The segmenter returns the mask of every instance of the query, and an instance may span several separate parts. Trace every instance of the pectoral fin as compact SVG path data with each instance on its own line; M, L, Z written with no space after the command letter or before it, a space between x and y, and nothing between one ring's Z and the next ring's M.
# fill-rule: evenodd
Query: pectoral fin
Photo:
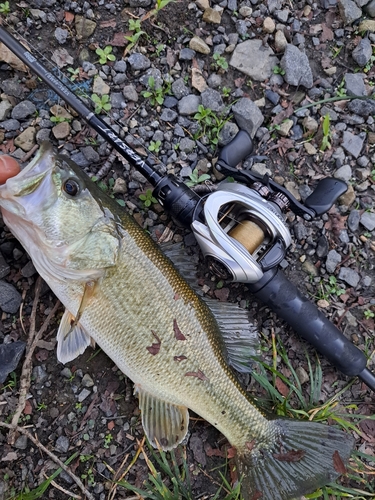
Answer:
M159 446L165 451L170 450L178 445L185 437L188 429L189 419L188 409L183 406L177 406L166 402L150 394L137 386L135 390L139 397L139 405L141 412L144 430L151 444L155 447Z
M60 362L65 363L71 361L84 352L86 348L91 344L91 338L84 329L79 322L77 324L74 317L67 309L65 311L61 321L57 335L57 357Z

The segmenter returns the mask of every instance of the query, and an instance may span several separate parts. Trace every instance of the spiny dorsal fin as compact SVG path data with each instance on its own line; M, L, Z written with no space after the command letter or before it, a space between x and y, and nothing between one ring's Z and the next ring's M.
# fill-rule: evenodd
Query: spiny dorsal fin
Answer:
M259 355L259 343L258 332L253 323L249 320L249 316L247 311L241 308L237 304L220 302L202 295L202 291L197 284L197 279L196 275L197 267L197 257L188 256L181 243L173 244L169 243L161 246L162 250L171 261L183 277L206 303L214 315L219 325L222 336L226 349L229 364L237 371L243 373L248 373L252 371L251 366L253 359Z
M57 357L60 362L64 364L75 359L78 355L82 354L91 343L91 338L84 329L80 323L74 325L75 319L73 315L66 309L60 323L57 335Z
M142 423L144 430L151 444L156 448L159 446L165 451L172 449L182 442L185 437L188 430L189 418L188 408L181 406L177 406L166 402L148 393L138 386L135 386L135 393L138 393L139 401L139 407L141 411Z

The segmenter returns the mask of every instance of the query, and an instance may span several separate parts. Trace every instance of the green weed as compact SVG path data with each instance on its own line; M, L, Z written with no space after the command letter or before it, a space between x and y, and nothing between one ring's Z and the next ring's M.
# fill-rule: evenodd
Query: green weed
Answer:
M199 171L196 167L191 174L189 176L189 180L185 182L187 186L192 187L198 184L205 182L205 181L210 179L210 175L208 174L203 174L199 175Z
M3 3L0 3L0 14L4 14L2 15L7 16L10 12L10 6L8 1L7 1Z
M276 65L273 69L274 70L272 70L274 74L279 74L283 76L284 74L285 76L285 70L283 70L280 66Z
M229 117L224 119L216 114L211 108L206 108L202 105L198 105L198 112L194 115L194 119L197 120L200 126L200 136L206 136L211 144L215 146L218 144L220 131L228 120L230 119Z
M158 105L162 105L164 101L166 93L170 93L170 83L162 86L156 86L155 78L151 75L148 79L148 90L142 92L142 97L149 99L152 106Z
M100 96L96 94L92 94L91 97L92 100L95 104L95 113L98 114L102 112L103 110L108 112L111 108L110 100L110 96L108 94L101 96Z
M155 141L150 141L150 144L148 149L152 152L154 152L158 153L160 149L161 143L161 141L159 140Z
M146 192L139 195L139 199L143 202L144 207L146 208L150 207L153 203L157 203L157 198L156 200L153 196L153 192L151 189L147 189Z
M62 468L58 468L51 476L44 481L36 488L32 490L24 491L20 493L16 494L11 494L13 495L6 500L37 500L41 498L46 498L45 493L52 481L62 472ZM80 453L76 452L63 463L68 466Z
M213 65L216 69L220 69L224 71L224 72L227 71L227 70L229 66L227 61L226 58L218 53L214 53L213 56L214 61Z
M364 316L366 319L370 319L375 317L375 313L369 309L365 309L367 310L364 310Z
M50 121L57 124L63 122L69 122L72 120L70 119L65 117L59 116L51 116L50 119Z
M146 35L146 32L141 29L141 22L138 18L137 20L130 19L128 22L129 30L134 32L130 35L125 36L125 39L129 42L126 48L126 51L129 52L132 48L136 46L139 40L142 35Z
M107 63L107 61L115 61L116 57L111 53L113 49L111 45L107 46L103 49L99 48L96 49L96 54L99 55L99 63L103 65Z
M331 144L330 140L331 136L330 125L330 117L327 113L324 117L322 126L323 134L322 140L320 148L320 151L324 151L331 148Z

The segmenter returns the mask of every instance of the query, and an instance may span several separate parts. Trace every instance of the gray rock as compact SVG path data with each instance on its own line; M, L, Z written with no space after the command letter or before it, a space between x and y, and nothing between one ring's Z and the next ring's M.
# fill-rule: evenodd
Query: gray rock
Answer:
M221 147L229 143L237 134L239 130L238 126L234 123L229 121L225 123L221 130L219 134L219 139L218 143Z
M167 122L171 122L177 119L178 115L176 111L172 110L173 109L164 108L160 116L160 120Z
M320 236L318 240L316 249L316 253L319 258L323 258L327 256L328 254L329 248L329 244L327 238L323 235L321 236Z
M0 384L4 383L9 373L10 373L16 369L26 346L26 343L21 341L18 341L7 344L0 344Z
M116 85L122 85L127 79L127 78L126 74L122 73L117 73L113 78L113 83Z
M347 182L351 179L352 175L352 170L350 166L351 165L345 164L347 165L344 165L335 171L334 176L335 178L340 179L346 182Z
M25 450L26 449L28 444L28 440L27 436L23 435L20 435L17 439L14 444L14 447L21 450Z
M119 92L111 92L110 96L110 100L112 108L118 109L122 109L125 105L125 102L123 94Z
M348 131L344 131L343 136L342 147L350 154L356 158L360 155L362 148L364 143L365 137L362 133L358 135L355 135Z
M125 61L121 59L121 60L116 61L113 67L114 70L119 73L125 73L127 68L127 66L126 61Z
M372 55L372 47L369 39L367 38L363 38L357 46L353 51L352 53L352 57L360 67L364 67L369 62Z
M130 101L137 102L139 97L135 87L133 87L135 86L131 84L129 85L124 87L122 92L126 100Z
M18 312L22 299L21 295L19 293L13 285L5 281L0 280L0 309L4 312L14 314Z
M179 147L180 151L187 153L188 153L192 152L196 145L194 140L185 137L181 139Z
M375 0L371 0L364 8L364 11L371 17L375 17Z
M79 394L77 399L78 399L79 402L83 402L91 393L87 388L84 388Z
M0 102L0 121L2 121L6 119L9 115L9 114L13 107L11 103L8 100L4 99Z
M36 140L37 144L40 144L45 141L49 141L51 132L50 130L45 128L41 128L37 133L36 136Z
M294 45L288 44L283 57L281 60L280 65L285 72L284 79L291 85L298 86L302 85L307 88L311 88L313 85L313 77L307 56L296 47Z
M83 168L89 167L90 163L85 157L84 154L80 151L71 154L71 159L78 165Z
M348 284L353 287L357 286L360 280L360 275L354 270L350 268L345 267L341 267L339 273L338 278L344 281Z
M81 148L81 151L85 157L87 161L88 161L91 163L97 163L100 161L100 157L99 155L92 146L88 146Z
M248 40L237 45L230 60L229 64L236 69L257 81L263 81L271 77L273 68L278 64L278 59L274 54L272 49L263 45L262 40Z
M215 73L212 73L207 80L209 87L213 88L217 88L221 86L222 82L222 78L219 74Z
M347 221L348 226L350 230L350 231L354 232L358 230L360 219L360 211L355 209L353 209L349 214Z
M1 279L8 275L10 271L10 267L5 260L3 256L0 251L0 279Z
M152 77L154 82L154 88L158 89L162 87L163 83L163 79L160 70L156 68L150 68L144 75L140 77L139 81L144 85L148 87L150 87L148 81L149 83L149 78Z
M133 7L142 7L142 8L150 6L152 2L152 0L130 0L129 3L130 6Z
M48 373L46 371L41 365L38 365L34 367L32 371L32 376L36 384L41 384L45 381L46 381L48 377Z
M21 126L19 121L14 119L9 119L0 123L0 128L2 128L6 130L7 131L15 131L21 128L19 127Z
M224 104L220 93L217 91L213 89L208 88L208 89L201 93L202 105L206 108L208 108L215 112L219 112L223 110L224 106Z
M345 87L348 95L352 96L354 95L358 96L358 95L362 96L366 95L366 91L364 81L362 74L356 73L357 74L350 73L346 73L344 79L345 77Z
M358 7L354 1L350 0L339 0L338 5L341 18L343 19L344 25L349 25L362 16L362 10Z
M185 116L189 116L195 114L198 110L198 106L200 105L201 101L201 97L194 94L190 94L186 96L181 98L178 104L178 110L180 114L181 115Z
M189 95L189 90L184 81L182 78L178 79L172 83L171 88L172 91L174 95L177 99L181 99Z
M151 64L150 60L147 57L140 53L132 53L128 58L128 62L132 69L132 70L136 71L138 70L142 71L147 69L150 68Z
M36 107L31 101L25 100L16 105L13 109L11 114L12 118L13 119L17 120L21 120L26 118L29 116L33 115L36 111Z
M59 27L55 29L54 35L59 44L64 44L66 41L69 33L68 30L63 29Z
M4 93L8 95L9 96L20 97L22 96L24 92L24 88L23 87L19 82L17 78L12 78L14 79L9 79L1 81L0 79L0 88L2 88Z
M194 58L196 54L195 50L194 50L187 47L180 50L179 59L182 60L186 60L190 61Z
M364 100L360 99L352 99L348 104L348 109L353 113L360 116L367 118L371 115L375 114L375 101L368 99Z
M308 235L306 226L302 222L298 222L293 228L296 239L299 241L306 239L307 235Z
M63 453L67 453L69 449L69 439L65 436L62 436L58 437L55 443L55 447L56 451Z
M90 375L89 374L85 374L83 377L81 382L83 386L84 387L88 388L94 386L94 382Z
M366 212L363 213L360 219L361 224L367 229L372 232L375 228L375 213L366 211Z
M240 129L246 130L252 139L255 135L258 129L264 121L264 117L257 105L249 98L241 98L232 106L232 110L235 119Z
M329 274L332 274L335 270L338 264L341 263L342 258L340 254L335 250L330 250L328 253L326 261L326 269Z

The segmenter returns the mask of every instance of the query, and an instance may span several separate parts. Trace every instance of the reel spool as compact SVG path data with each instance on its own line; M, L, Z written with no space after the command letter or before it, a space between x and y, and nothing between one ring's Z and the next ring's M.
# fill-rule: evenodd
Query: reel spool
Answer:
M250 283L254 283L260 280L266 270L280 263L284 256L287 248L291 243L291 237L278 205L263 198L255 191L240 184L225 183L221 188L207 197L203 210L205 223L195 220L192 224L192 229L211 270L221 278Z

